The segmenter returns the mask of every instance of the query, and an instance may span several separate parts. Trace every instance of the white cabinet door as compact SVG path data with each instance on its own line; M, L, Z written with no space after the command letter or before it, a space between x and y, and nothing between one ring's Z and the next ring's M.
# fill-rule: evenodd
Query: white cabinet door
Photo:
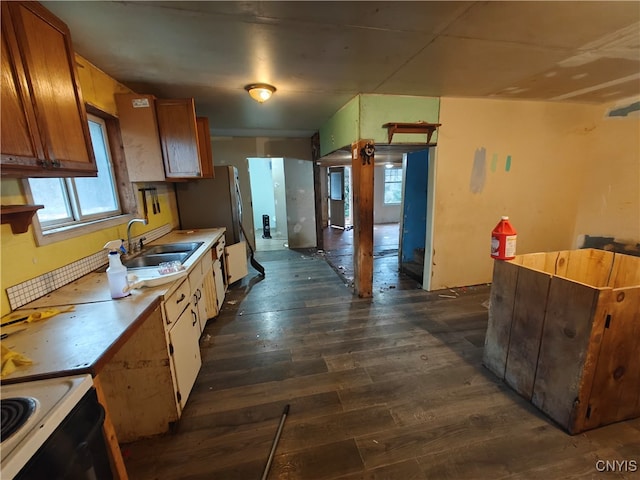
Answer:
M199 336L203 331L205 326L208 319L208 313L206 307L207 301L205 287L203 282L196 288L193 294L194 296L195 309L196 309L198 318ZM208 275L211 275L210 271Z
M227 285L231 284L243 278L248 275L247 258L247 251L246 242L242 241L225 247L225 260L227 276Z
M185 405L201 366L201 358L199 345L200 329L196 308L191 303L175 323L169 332L170 347L176 380L177 388L176 394L181 407L183 409Z
M216 315L222 307L225 297L225 284L222 270L220 260L216 260L213 265L213 273L215 285L215 292L217 308Z

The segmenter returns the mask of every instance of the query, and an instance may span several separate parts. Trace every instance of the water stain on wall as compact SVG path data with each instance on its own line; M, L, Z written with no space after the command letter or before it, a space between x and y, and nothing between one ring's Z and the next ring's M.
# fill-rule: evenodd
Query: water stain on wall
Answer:
M475 150L470 182L470 191L473 193L481 193L484 187L486 176L486 147L480 147Z

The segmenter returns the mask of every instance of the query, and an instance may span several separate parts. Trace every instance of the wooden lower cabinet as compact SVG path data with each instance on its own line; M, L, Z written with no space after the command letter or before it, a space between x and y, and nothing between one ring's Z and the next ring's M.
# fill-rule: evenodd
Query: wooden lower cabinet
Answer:
M119 442L126 443L145 437L167 432L171 424L177 421L180 417L201 366L199 343L200 329L198 317L192 303L187 299L177 319L167 322L162 310L167 311L167 305L160 304L147 317L115 355L100 369L99 374L105 405ZM180 288L175 292L180 294Z
M177 421L180 415L180 409L177 403L170 356L161 309L159 305L99 373L100 381L107 408L119 442L130 442L143 437L165 432L169 429L171 423Z

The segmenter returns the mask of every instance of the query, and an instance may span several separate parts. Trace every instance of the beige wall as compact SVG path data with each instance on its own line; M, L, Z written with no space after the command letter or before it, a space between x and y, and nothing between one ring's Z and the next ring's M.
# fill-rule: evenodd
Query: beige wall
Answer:
M606 108L599 106L542 102L441 98L439 142L436 151L435 195L433 225L434 245L431 289L491 282L492 260L489 255L490 232L502 215L509 215L518 233L517 252L522 253L576 248L576 234L603 231L613 235L638 236L638 120L602 119ZM474 168L474 155L481 147L486 150L484 181ZM510 172L505 170L507 154L512 158ZM492 168L494 154L498 157L494 172Z
M640 116L615 118L606 118L601 115L593 121L595 128L592 133L592 157L589 168L585 169L585 177L579 197L579 205L574 234L580 247L582 235L613 237L625 243L640 243Z

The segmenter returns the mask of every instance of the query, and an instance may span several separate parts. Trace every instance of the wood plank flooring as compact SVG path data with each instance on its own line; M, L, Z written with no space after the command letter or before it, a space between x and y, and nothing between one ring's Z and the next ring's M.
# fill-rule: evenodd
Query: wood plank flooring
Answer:
M257 257L267 270L266 279L249 278L230 289L220 317L208 323L201 341L203 366L182 418L171 433L122 446L131 480L162 479L260 479L285 404L291 407L270 473L269 479L399 479L631 479L640 477L640 472L597 472L596 460L635 460L640 467L640 420L636 419L571 437L501 382L481 364L489 291L487 285L429 293L415 288L374 290L374 299L358 299L321 256L292 251L260 252Z

